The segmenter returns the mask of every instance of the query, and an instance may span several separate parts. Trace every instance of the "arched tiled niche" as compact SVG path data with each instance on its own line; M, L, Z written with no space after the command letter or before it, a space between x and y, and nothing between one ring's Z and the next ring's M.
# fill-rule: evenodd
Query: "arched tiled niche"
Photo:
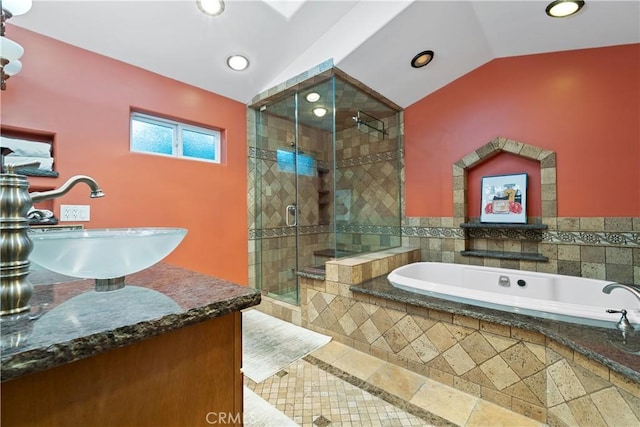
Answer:
M539 162L540 168L540 190L542 219L535 218L537 222L555 227L557 216L556 165L556 154L552 151L502 137L498 137L465 156L453 164L453 187L454 221L455 225L469 222L467 205L468 201L467 192L468 188L467 179L467 172L475 166L502 152L509 153ZM464 240L460 240L456 245L459 252L469 254L470 241L476 233L466 231ZM523 226L522 234L518 238L528 239L531 235L531 230L525 230L527 226ZM510 238L514 235L513 229L504 235ZM538 260L547 260L536 255L530 259ZM512 259L528 259L515 255ZM541 237L541 230L535 232ZM512 258L512 256L504 256L504 258Z
M502 152L512 153L521 157L538 161L540 165L542 216L542 221L546 223L545 219L553 219L557 218L556 177L556 154L552 151L502 137L498 137L465 156L453 164L453 187L454 223L467 222L467 170Z

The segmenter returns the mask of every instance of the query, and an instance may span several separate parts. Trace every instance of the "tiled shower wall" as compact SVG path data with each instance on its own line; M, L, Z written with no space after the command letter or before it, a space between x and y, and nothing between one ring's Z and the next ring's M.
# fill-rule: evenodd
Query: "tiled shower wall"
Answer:
M336 161L335 178L333 168L333 135L329 132L298 124L300 150L313 156L317 168L329 170L311 177L299 175L299 267L323 265L327 258L314 255L319 250L336 248L341 251L356 252L372 251L401 244L400 225L401 188L400 184L401 150L401 113L381 119L384 124L385 134L351 122L343 129L336 131ZM256 266L260 265L262 291L274 290L280 293L295 289L295 229L285 226L286 205L294 203L295 175L277 170L276 152L277 148L288 148L295 139L295 126L291 120L263 113L261 130L256 130L257 112L249 107L247 111L248 161L249 280L251 286L256 286ZM368 102L376 102L362 93L381 99L360 83L334 69L334 73L350 83L335 96L343 103L353 101L355 109L361 108L366 111ZM342 205L334 209L335 198L338 193ZM321 197L329 203L321 207L318 201ZM321 195L319 189L330 190L329 194ZM256 219L256 205L261 207ZM333 217L336 210L339 217Z
M380 133L366 128L351 127L338 132L336 136L336 191L350 191L351 213L348 218L338 216L337 225L337 248L357 253L373 251L401 245L400 231L399 227L401 191L400 180L401 139L399 117L395 116L381 119L388 134L384 136Z
M400 206L399 163L400 154L397 148L399 137L399 125L396 117L383 119L389 134L383 138L379 133L352 127L337 133L336 144L337 161L335 188L338 192L347 192L349 206L342 206L350 212L334 220L334 183L332 165L332 133L299 125L299 149L312 156L318 166L329 170L325 173L312 176L298 175L298 205L300 232L299 259L301 267L322 265L328 259L313 255L317 251L334 247L333 223L338 228L336 249L355 253L373 251L387 247L400 246L399 212ZM251 218L253 241L260 250L263 284L278 284L278 292L295 289L295 229L285 226L286 205L294 203L295 178L293 174L280 171L276 159L276 149L289 147L289 141L295 141L293 122L275 116L263 115L264 132L261 149L251 148L248 161L252 179L259 172L260 183L250 191L250 197L260 197L255 202L263 206L257 218ZM319 192L320 188L329 190L327 216L320 215ZM329 218L328 223L320 221Z

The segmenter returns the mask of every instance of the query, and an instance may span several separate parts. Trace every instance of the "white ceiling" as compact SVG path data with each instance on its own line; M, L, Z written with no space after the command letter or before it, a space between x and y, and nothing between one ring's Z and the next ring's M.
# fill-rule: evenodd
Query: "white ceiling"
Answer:
M406 107L459 77L494 58L640 42L640 1L586 0L586 5L578 14L564 19L550 18L545 13L546 1L508 1L302 0L226 0L225 13L216 17L206 16L196 7L195 0L157 1L36 0L28 14L11 18L10 23L140 67L248 104L255 95L329 59L339 68L402 107ZM250 57L250 67L241 73L226 68L225 58L236 51ZM423 69L412 69L408 63L416 53L427 49L435 50L435 60Z

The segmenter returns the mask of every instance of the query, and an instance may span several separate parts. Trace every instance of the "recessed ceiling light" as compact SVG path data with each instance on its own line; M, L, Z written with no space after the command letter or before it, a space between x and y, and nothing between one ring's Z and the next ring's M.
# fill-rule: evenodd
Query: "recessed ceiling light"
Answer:
M411 66L415 68L420 68L425 66L429 64L433 60L434 56L434 52L431 50L426 50L421 52L414 56L411 62Z
M320 99L320 95L319 94L315 92L312 92L306 95L306 100L309 102L316 102Z
M222 14L225 8L225 4L223 0L197 0L196 3L199 9L204 13L208 15L215 16Z
M239 71L241 71L247 68L249 64L249 61L245 56L237 54L236 54L229 56L227 59L227 65L234 70Z
M327 109L323 107L317 107L312 110L314 115L315 115L318 117L322 117L326 115L327 111Z
M555 0L546 7L546 11L547 15L557 18L567 17L576 13L584 6L585 2L581 0Z

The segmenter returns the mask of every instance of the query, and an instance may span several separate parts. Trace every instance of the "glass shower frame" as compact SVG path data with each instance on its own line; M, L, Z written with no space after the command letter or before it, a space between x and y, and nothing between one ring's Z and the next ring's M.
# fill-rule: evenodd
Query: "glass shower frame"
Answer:
M254 162L255 285L263 294L291 304L299 304L298 278L302 275L320 276L324 274L324 263L329 260L380 250L401 245L401 119L400 108L369 91L363 90L363 85L345 75L333 74L324 79L313 79L252 106L255 110L256 156ZM316 105L327 109L326 117L318 117L310 113ZM320 93L320 100L313 103L306 101L306 95L311 92Z

